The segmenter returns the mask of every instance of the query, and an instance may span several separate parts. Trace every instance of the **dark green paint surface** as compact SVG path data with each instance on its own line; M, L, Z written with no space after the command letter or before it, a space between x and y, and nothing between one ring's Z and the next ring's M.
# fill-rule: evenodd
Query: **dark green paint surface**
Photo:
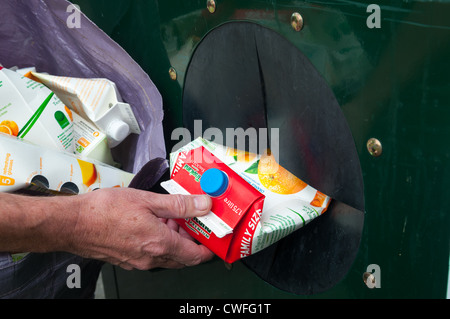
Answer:
M149 75L162 95L165 113L165 134L168 152L178 140L171 141L171 130L182 125L181 111L183 80L193 50L207 32L227 21L240 20L253 21L276 31L288 39L306 55L330 85L347 119L353 135L363 173L366 214L362 240L354 265L342 281L326 292L307 298L446 298L449 266L450 190L450 19L450 2L382 1L374 2L381 6L381 29L369 29L366 24L368 5L374 1L217 1L217 11L211 15L206 9L206 1L76 0L83 12L126 50ZM200 266L179 270L149 271L127 271L105 267L107 296L125 298L305 298L283 292L263 282L239 262L228 271L219 259ZM369 264L379 264L381 271L381 289L369 289L363 283L362 276ZM367 151L365 144L370 137L377 137L384 147L381 157L372 157ZM301 12L305 22L304 29L297 33L290 27L290 16L294 11ZM177 69L178 81L171 80L168 71L171 66ZM205 90L214 90L215 83Z

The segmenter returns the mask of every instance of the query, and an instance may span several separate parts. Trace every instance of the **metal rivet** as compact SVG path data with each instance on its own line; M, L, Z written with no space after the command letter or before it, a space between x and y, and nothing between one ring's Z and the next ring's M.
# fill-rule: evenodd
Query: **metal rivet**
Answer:
M363 275L363 280L366 285L370 288L372 288L376 286L376 282L375 277L372 273L368 272L364 272Z
M291 24L292 28L296 31L300 31L303 27L303 19L301 15L297 12L294 12L291 17Z
M171 79L175 81L177 78L177 73L176 71L172 66L169 70L169 74Z
M381 155L382 151L382 147L381 143L378 139L374 138L370 138L367 143L367 148L370 154L371 155L376 157Z
M216 9L216 4L214 0L207 0L207 8L210 13L214 13Z

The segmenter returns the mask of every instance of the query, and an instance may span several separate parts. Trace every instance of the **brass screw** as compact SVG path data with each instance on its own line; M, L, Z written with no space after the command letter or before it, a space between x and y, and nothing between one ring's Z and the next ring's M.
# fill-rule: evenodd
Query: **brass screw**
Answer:
M366 285L370 288L374 288L376 286L376 282L375 278L373 274L368 272L364 272L366 273L363 273L363 280Z
M172 66L169 70L169 74L171 79L175 81L177 78L177 73L176 71Z
M215 0L207 0L207 8L210 13L214 13L216 9L216 5Z
M378 139L374 138L370 138L367 143L367 148L370 154L371 155L375 157L380 156L382 152L382 147L381 143Z
M291 25L294 30L298 32L299 31L303 28L303 19L301 15L297 12L294 12L291 17Z

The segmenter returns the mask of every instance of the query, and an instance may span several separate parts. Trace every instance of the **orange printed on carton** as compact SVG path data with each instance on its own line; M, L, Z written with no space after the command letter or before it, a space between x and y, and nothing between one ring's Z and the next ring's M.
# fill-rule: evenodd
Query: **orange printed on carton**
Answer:
M277 163L273 155L269 152L259 155L233 149L199 138L170 154L170 165L171 179L160 184L171 194L209 194L213 201L213 207L210 213L200 217L178 221L182 227L196 239L213 251L226 262L230 263L253 254L267 247L305 225L325 212L331 201L330 197L313 188ZM206 175L209 179L213 176L212 189L201 187ZM222 172L227 178L218 173L210 174L213 169ZM221 180L227 180L229 184L222 188ZM216 190L225 191L216 194Z

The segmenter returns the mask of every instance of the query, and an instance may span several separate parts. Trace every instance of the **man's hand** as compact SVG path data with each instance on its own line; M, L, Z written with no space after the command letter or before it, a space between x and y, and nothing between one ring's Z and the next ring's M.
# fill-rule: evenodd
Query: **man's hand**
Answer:
M97 190L87 194L75 196L79 206L79 215L71 232L65 250L81 256L105 261L126 269L135 269L145 270L158 267L167 268L177 268L196 265L213 258L213 253L203 245L196 244L182 229L178 229L177 224L171 219L178 218L187 218L203 215L209 212L211 208L211 199L206 196L163 195L129 188L113 188Z

